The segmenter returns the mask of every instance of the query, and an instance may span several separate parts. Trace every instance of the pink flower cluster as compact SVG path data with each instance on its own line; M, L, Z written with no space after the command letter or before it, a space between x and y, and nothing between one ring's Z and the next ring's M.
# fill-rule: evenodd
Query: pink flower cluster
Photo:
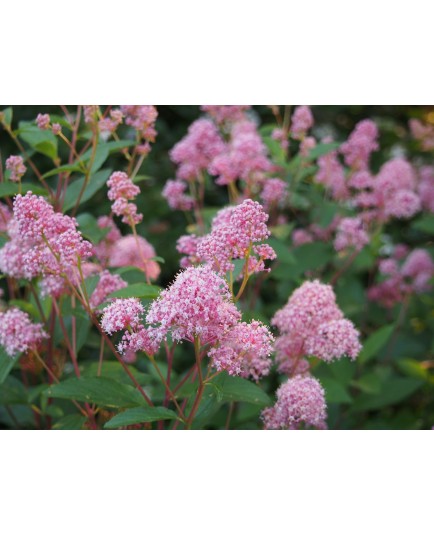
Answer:
M277 397L277 401L274 407L265 409L262 413L265 428L271 430L279 430L281 429L292 430L300 429L303 425L308 428L327 429L326 420L327 416L324 390L318 381L312 377L296 376L287 380L276 392Z
M104 270L101 274L97 285L90 298L89 303L92 309L95 309L99 306L106 301L107 297L112 293L123 288L127 288L127 283L117 274L111 274L108 270Z
M184 238L182 243L188 247L188 251L181 251L188 254L190 258L195 257L209 264L221 274L234 270L233 259L248 259L248 269L249 273L265 271L264 260L272 260L277 256L271 247L265 244L258 244L268 238L270 233L266 224L268 217L260 204L248 199L239 205L221 210L213 220L211 233L196 241L197 250L193 253L194 241L188 241ZM178 242L178 248L183 247Z
M11 220L12 215L11 211L7 205L0 202L0 232L4 232L7 230L9 221Z
M423 209L428 211L434 213L434 166L422 166L419 170L419 178L418 193L420 197Z
M212 361L213 365L218 371L225 370L231 375L235 375L247 378L251 377L256 381L262 377L268 375L271 367L271 361L270 356L273 350L273 343L274 339L266 326L260 322L253 321L249 324L244 322L240 322L226 332L219 340L217 346L211 349L208 354Z
M151 355L157 350L158 346L150 337L148 332L142 324L142 319L144 312L144 307L137 298L129 298L125 299L115 299L111 304L104 308L101 320L101 326L104 331L110 335L116 332L125 331L118 346L119 352L127 357L127 358L139 351L143 351Z
M131 234L123 237L113 221L110 217L103 216L98 219L98 226L102 229L109 229L108 234L95 247L95 255L104 267L122 267L133 266L138 268L144 272L149 279L156 279L160 273L160 268L157 262L153 259L156 255L155 249L145 238Z
M424 123L419 120L415 119L411 119L409 122L410 129L412 134L415 139L421 142L421 146L424 151L430 151L434 149L434 125Z
M109 117L105 117L99 120L98 125L101 132L105 132L114 133L122 122L123 118L123 113L119 110L110 110Z
M201 345L212 344L221 339L224 334L240 320L240 313L232 302L231 297L227 283L207 266L201 266L196 268L191 267L180 273L172 284L167 289L162 291L160 297L152 303L146 317L147 322L154 326L154 337L159 342L165 338L170 332L173 339L177 341L186 340L193 342L196 337L200 340Z
M43 130L47 130L51 127L50 126L51 119L49 114L38 114L37 118L36 119L36 123L39 129Z
M123 216L122 221L127 224L131 225L141 223L143 216L137 213L137 206L133 203L128 202L132 200L140 193L140 188L134 184L125 172L114 172L106 183L109 188L108 197L112 202L113 200L112 209L113 213L118 216Z
M335 239L334 244L336 251L359 251L370 242L369 236L365 229L365 225L361 219L356 217L357 218L344 218L339 222Z
M27 169L23 161L23 157L19 156L12 155L5 161L6 169L10 171L10 180L14 182L19 182L25 173Z
M187 211L193 208L195 203L194 199L189 195L188 196L185 192L188 186L183 180L178 179L176 180L168 180L166 183L162 192L163 197L166 199L170 207L175 210L180 210Z
M330 191L333 198L337 200L345 200L348 196L348 189L344 169L338 158L338 151L332 151L318 158L318 171L315 177L315 182L322 184ZM330 139L325 139L323 143L330 142Z
M342 145L340 150L344 156L345 162L348 166L354 170L368 170L371 153L378 149L378 129L375 123L371 120L366 119L358 123L346 142Z
M302 140L306 135L309 129L313 127L314 121L312 113L308 106L303 105L296 108L292 117L291 132L292 138Z
M200 107L202 111L209 114L218 124L229 123L240 121L244 119L246 112L252 107L249 105L204 105Z
M120 109L125 118L125 123L135 129L144 143L138 147L139 153L146 154L150 149L149 143L154 142L157 134L155 127L155 123L157 119L158 115L157 109L151 105L121 105Z
M12 308L5 312L0 312L0 345L3 346L8 356L13 357L30 349L34 349L48 336L43 329L42 324L33 323L28 314L16 308Z
M343 318L343 314L336 303L336 299L332 286L323 284L318 281L307 281L294 291L284 308L278 311L272 319L272 324L278 328L281 334L275 343L278 350L277 359L281 370L289 368L285 360L290 359L289 369L294 367L294 360L298 360L305 356L315 356L327 362L347 356L353 359L357 357L361 349L358 332L350 321Z
M415 249L409 254L400 247L396 247L392 258L384 259L379 263L379 272L386 279L368 289L368 296L370 300L378 302L385 307L390 308L396 304L401 302L407 297L414 293L422 293L431 289L430 281L434 275L434 263L429 253L423 249ZM403 258L405 258L404 262L400 263Z
M178 165L177 174L177 179L184 181L195 181L201 173L206 170L216 156L225 151L225 144L216 126L211 120L202 118L197 120L190 125L187 135L179 142L174 146L170 153L171 160Z
M268 212L274 207L278 206L282 206L285 202L287 198L288 194L287 189L288 186L286 182L278 178L269 178L264 180L263 187L260 196L263 202L265 210Z
M244 180L247 184L252 185L262 181L265 177L265 173L271 171L272 165L267 155L267 149L262 140L257 130L255 122L245 120L234 124L231 130L230 139L225 150L220 153L210 164L208 169L211 175L217 175L217 184L224 185L234 182L238 179Z
M41 197L36 196L29 192L25 196L17 195L14 201L13 210L14 215L8 227L8 232L11 239L0 251L0 270L13 277L22 277L29 279L40 275L51 278L51 287L54 283L53 278L57 281L59 287L63 287L63 277L73 278L79 261L90 257L93 252L92 245L83 239L81 234L77 229L77 223L75 219L57 212Z

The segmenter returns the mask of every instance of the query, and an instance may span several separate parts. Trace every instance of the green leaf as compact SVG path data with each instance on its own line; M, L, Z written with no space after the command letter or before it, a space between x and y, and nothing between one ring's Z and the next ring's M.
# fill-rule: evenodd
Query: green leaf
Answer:
M333 250L330 244L322 242L314 242L305 244L293 249L292 252L296 260L296 264L290 271L293 276L298 276L305 273L306 271L319 270L325 267L330 262L333 257Z
M391 324L393 325L384 326L375 332L364 342L362 350L357 360L361 363L365 363L377 355L379 351L383 348L390 338L395 328L395 324Z
M91 173L96 173L102 166L107 159L109 155L109 149L105 143L103 144L99 144L96 149L93 159ZM89 165L92 157L92 149L90 149L83 154L82 159L83 162Z
M148 285L144 283L136 283L127 287L114 292L109 295L107 299L114 298L133 298L131 297L154 299L158 297L161 290L161 288L157 286L152 285Z
M85 189L79 204L81 204L88 200L105 185L111 173L111 169L103 169L92 175ZM65 211L69 210L75 206L81 191L85 182L85 178L83 177L80 179L76 180L69 185L65 196L65 200L63 209Z
M19 184L10 182L6 182L4 183L0 183L0 198L11 197L19 193ZM46 195L47 191L41 186L30 183L21 183L21 190L24 194L30 191L36 195Z
M16 378L12 376L9 376L2 385L0 389L0 404L28 404L27 392L23 384Z
M294 256L290 251L288 245L281 241L275 238L269 238L268 243L274 250L276 253L278 262L288 265L296 265L296 260Z
M321 383L325 389L326 399L328 403L350 403L353 401L346 388L340 383L336 380L331 378L322 378Z
M53 426L52 428L56 430L82 430L87 418L81 415L67 415L58 420Z
M100 376L113 379L121 383L127 384L131 383L131 380L125 371L122 365L117 361L110 361L104 360L102 364ZM99 362L90 362L80 366L81 375L84 377L97 377L99 369ZM129 370L136 380L142 385L150 382L151 375L139 371L133 366L129 366Z
M40 130L35 124L26 122L20 122L19 125L18 136L22 139L36 151L48 157L53 160L57 159L58 139L50 130Z
M139 408L133 408L120 413L114 417L104 425L104 428L109 429L115 429L130 425L163 420L172 420L178 418L175 412L163 407L143 407Z
M145 400L137 390L130 386L118 382L110 378L98 377L88 378L73 378L52 386L44 392L47 397L69 399L83 402L94 403L101 406L119 408L124 408L140 406L146 404Z
M337 142L332 142L334 143L321 143L317 145L312 149L311 149L307 158L309 160L314 160L339 148L341 144Z
M9 107L4 109L0 112L0 116L1 122L5 125L10 128L12 123L13 114L13 110L12 107Z
M43 177L44 179L52 176L57 175L63 172L79 172L84 170L76 163L74 164L66 164L56 168L44 174Z
M398 403L412 395L416 390L422 386L424 382L421 380L410 378L390 378L384 382L379 393L377 395L365 394L360 396L356 401L352 409L355 411L364 411L375 410Z
M76 217L79 227L82 234L92 242L97 243L99 242L108 234L109 230L108 228L101 229L98 225L97 220L94 216L89 213L83 213Z
M3 384L15 364L18 360L21 354L12 358L8 355L6 353L5 349L0 345L0 384Z
M426 214L413 223L412 227L417 230L424 232L431 235L434 235L434 215L432 214Z
M237 401L247 402L253 404L263 407L270 405L271 402L269 397L259 386L248 380L239 377L231 376L224 373L208 384L213 385L221 394L221 400L230 402Z

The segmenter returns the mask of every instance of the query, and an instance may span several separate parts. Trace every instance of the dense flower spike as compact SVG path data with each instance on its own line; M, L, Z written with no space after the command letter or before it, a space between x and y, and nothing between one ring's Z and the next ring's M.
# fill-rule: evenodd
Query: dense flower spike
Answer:
M21 156L16 156L12 155L5 161L6 169L10 171L10 180L14 182L19 182L25 173L27 169L25 165Z
M320 157L318 161L319 170L315 177L315 182L322 184L331 191L332 197L337 200L343 200L347 199L349 193L346 181L344 169L337 156L337 151L333 151Z
M213 122L207 119L199 119L192 124L189 128L188 133L183 139L174 146L170 153L171 160L178 165L177 178L187 181L196 180L201 173L206 170L214 158L225 150L225 145L222 138L219 133L217 128Z
M285 429L290 430L300 429L303 425L308 428L326 429L326 407L324 390L318 381L312 377L295 376L282 385L277 391L277 401L274 407L264 410L262 416L264 423L266 429L273 430Z
M293 293L285 307L276 313L271 323L277 327L281 333L276 342L279 364L287 369L297 360L304 356L315 356L327 362L347 356L355 359L360 351L359 334L350 321L343 318L343 314L337 305L335 295L331 286L322 284L318 281L306 282ZM291 364L285 364L286 359L290 360Z
M10 357L14 357L19 354L35 348L47 335L43 328L42 324L36 324L32 322L28 314L16 308L12 308L5 312L0 312L0 345L3 346L6 352Z
M84 240L77 228L77 223L75 219L57 212L41 197L36 196L29 192L25 196L17 195L14 201L13 210L14 216L8 227L8 232L11 239L0 251L0 269L5 273L14 277L24 277L29 280L39 275L51 278L46 281L45 288L53 288L60 289L61 285L60 279L65 276L73 280L79 263L92 255L93 251L90 243Z
M50 128L50 123L51 119L49 114L38 114L36 121L38 128L42 130L46 130Z
M259 203L248 199L239 205L222 211L214 219L211 233L201 239L197 246L197 253L199 258L204 260L216 269L219 273L223 274L234 269L233 259L244 259L252 254L252 272L265 269L263 265L263 260L275 258L275 254L271 247L259 249L251 249L254 245L267 239L270 234L266 224L268 217ZM253 257L255 252L259 258Z
M7 205L0 202L0 232L4 232L7 231L9 221L11 220L12 215L11 211Z
M186 256L181 259L180 264L182 268L186 268L193 265L199 264L201 260L197 252L198 245L202 238L195 235L184 235L179 238L177 242L177 251Z
M157 134L155 127L155 123L157 119L158 115L157 109L151 105L123 105L119 108L125 118L125 123L135 129L144 142L140 147L142 148L142 154L147 154L150 149L149 142L154 142Z
M370 240L368 235L364 228L364 224L360 218L343 218L338 224L336 237L334 242L334 246L337 251L349 250L360 251L364 246L368 244Z
M97 285L90 298L90 304L91 308L95 309L104 302L111 293L121 289L127 287L127 283L117 274L112 274L106 270L100 274L100 278Z
M418 187L418 192L423 208L428 211L434 213L434 166L422 166L419 171L419 177L420 179Z
M423 123L416 119L412 119L409 123L410 129L412 134L415 139L421 142L422 149L426 151L430 151L434 149L434 125Z
M119 267L134 266L140 269L152 280L156 279L159 275L161 270L157 262L153 258L157 256L154 248L144 237L128 235L115 241L109 252L108 266L113 267Z
M401 247L395 247L394 258L384 259L379 262L379 272L386 278L378 284L371 286L368 290L368 299L381 303L384 307L391 308L396 304L401 302L407 297L413 294L419 294L427 291L432 288L430 281L434 275L434 263L430 255L426 250L420 249L415 249L410 253ZM398 263L404 259L403 264Z
M140 188L133 183L126 173L122 172L114 172L106 183L109 188L108 197L112 202L113 200L112 209L113 213L118 216L123 216L122 221L127 224L132 225L139 224L142 220L143 216L137 213L137 206L129 201L134 199L140 192Z
M363 170L368 169L371 153L378 149L378 129L375 123L370 120L363 120L357 124L354 130L349 137L347 142L342 145L340 150L344 156L346 164L353 169L358 170Z
M303 105L296 108L292 117L291 132L292 137L296 139L302 139L306 136L307 132L313 125L314 121L312 113L309 107Z
M240 313L231 301L231 296L226 282L208 267L201 266L196 268L191 267L180 273L170 287L162 292L159 298L152 303L146 317L147 322L155 326L155 337L160 340L164 339L170 332L174 341L186 340L193 341L196 337L200 339L201 344L214 343L222 337L225 332L236 324L240 318Z
M281 179L275 178L271 178L265 180L263 188L260 196L264 204L265 210L269 211L274 207L278 205L284 205L286 200L287 194L287 183Z
M128 328L136 329L139 327L144 310L143 306L137 298L130 298L126 299L115 299L113 303L104 308L101 320L101 325L104 331L110 335L113 333L124 330Z
M168 180L163 190L162 194L165 198L172 209L178 210L182 210L187 211L193 208L194 204L194 199L190 196L185 193L187 189L187 185L184 181L178 180Z
M220 124L228 122L236 122L244 119L246 111L247 111L252 107L248 105L201 105L201 110L209 114L216 122Z
M266 326L260 322L253 321L249 324L243 322L239 323L225 333L219 340L218 345L210 350L208 354L212 359L213 365L218 371L225 370L231 375L239 375L246 378L251 377L257 381L262 377L268 375L271 367L271 360L269 357L273 350L272 344L274 339Z
M99 128L101 132L107 132L111 133L115 132L118 127L122 122L123 118L123 113L119 110L111 110L108 117L102 118L98 123Z
M255 122L245 120L234 124L231 130L231 137L226 149L216 156L210 164L208 168L210 174L218 176L216 183L222 185L227 185L239 179L243 180L252 187L257 183L264 179L266 173L272 169L272 165L267 155L267 149L262 140L257 130Z

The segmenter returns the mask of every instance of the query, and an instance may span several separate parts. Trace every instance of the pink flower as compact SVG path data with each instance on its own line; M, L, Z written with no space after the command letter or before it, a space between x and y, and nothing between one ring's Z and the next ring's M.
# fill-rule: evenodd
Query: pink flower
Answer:
M98 117L100 110L98 105L84 105L83 107L84 113L85 123L90 124L95 123Z
M144 307L137 298L129 298L127 299L115 299L111 304L104 308L101 320L101 326L104 331L110 335L115 332L121 331L128 328L137 329L140 325L142 316L144 312Z
M339 161L336 150L322 156L318 160L319 169L315 178L315 182L322 184L331 191L331 193L334 199L341 200L347 199L348 195L348 188L346 182L344 169Z
M368 244L370 240L368 235L364 228L363 221L359 218L343 218L338 225L336 237L334 242L334 246L337 251L349 250L360 251L364 246Z
M429 281L434 275L434 264L430 255L426 250L420 249L415 249L410 254L405 261L402 267L401 272L404 277L412 279L412 284L415 291L420 293L430 289Z
M52 126L52 131L54 135L60 135L62 131L62 128L60 124L58 123L54 123Z
M311 150L316 147L317 143L315 138L310 136L308 136L301 140L299 151L300 151L300 155L304 157L308 157L310 153Z
M120 343L118 345L118 351L127 358L133 353L134 354L141 351L153 356L158 350L159 344L152 335L152 329L146 329L142 326L138 326L134 332L126 331L123 336Z
M420 121L416 119L411 119L409 122L410 129L412 134L415 139L421 142L422 149L426 151L430 151L434 149L434 126L426 123L425 124Z
M303 425L309 428L325 429L327 416L324 390L317 379L307 376L296 376L286 381L277 391L277 401L274 407L268 408L262 412L262 417L266 429L276 430L281 429L293 430L298 429Z
M355 328L352 322L346 319L342 319L324 323L320 325L315 335L306 339L305 348L306 355L311 355L327 362L347 356L354 360L360 352L362 347L359 341L359 333Z
M113 213L118 216L123 216L122 222L130 225L140 223L143 217L141 214L137 214L137 209L136 205L132 203L128 203L128 201L133 200L140 192L140 188L133 183L126 173L122 172L114 172L106 183L109 188L108 197L112 202L113 200L112 209Z
M0 232L4 232L8 229L8 224L12 216L12 214L8 206L7 205L0 202Z
M10 180L14 182L19 182L21 178L25 173L27 169L23 162L23 158L20 156L11 156L5 161L6 169L10 171Z
M162 194L164 198L165 197L171 209L187 211L192 209L194 205L194 201L192 197L185 194L187 188L187 184L183 181L179 180L168 180L163 190Z
M293 138L300 140L304 138L310 128L312 128L314 121L312 113L308 106L303 105L296 108L292 117L291 132Z
M36 121L38 128L42 130L46 130L49 129L51 120L49 114L38 114Z
M187 135L179 142L174 146L170 153L171 160L178 165L177 178L185 181L196 180L201 172L205 171L214 158L225 150L225 144L215 124L210 119L199 119L190 125Z
M111 293L121 289L127 287L127 283L117 274L111 274L109 271L105 270L100 274L100 278L97 285L90 298L89 302L92 309L95 309L104 302Z
M273 350L272 344L274 339L266 326L260 322L253 321L249 324L244 322L240 322L226 332L218 341L218 345L210 350L208 354L212 360L213 365L218 371L225 370L231 375L241 376L246 378L251 377L256 381L262 377L268 375L271 367L271 360L269 357Z
M94 246L95 254L99 261L105 266L108 264L109 258L114 245L121 237L121 234L119 230L111 217L107 216L101 216L97 221L98 227L103 230L108 229L107 233L104 237L98 244Z
M312 243L314 240L314 238L310 232L304 229L295 229L292 234L292 241L295 247L308 243Z
M275 178L271 178L265 180L263 188L260 196L264 204L264 208L268 211L274 206L280 205L284 204L287 197L287 183L281 179Z
M234 270L233 259L246 258L247 254L257 252L251 249L254 244L266 240L270 234L266 224L268 217L259 203L247 199L241 204L222 211L214 219L211 233L202 238L198 244L197 249L198 257L209 263L221 274ZM269 248L263 258L274 258L274 252Z
M19 354L35 348L43 339L48 337L41 324L36 324L32 322L28 314L16 308L12 308L5 312L0 312L0 345L3 346L6 352L10 357L14 357Z
M101 132L107 132L112 133L116 131L117 127L121 124L123 119L123 113L119 110L111 110L109 117L106 117L99 120L98 125Z
M191 235L185 235L180 237L177 242L177 251L186 256L181 259L180 264L181 268L186 268L200 263L201 261L200 257L198 256L197 249L202 237L198 237L193 234Z
M252 107L248 105L204 105L200 107L202 111L207 113L219 124L227 122L234 122L242 120L245 116L245 112L249 110Z
M134 266L140 269L151 279L156 279L160 273L160 268L157 262L151 259L155 257L156 253L154 248L144 237L128 235L117 240L110 249L108 265L114 267Z
M358 123L346 142L342 145L340 150L344 156L345 162L347 165L357 170L364 170L368 168L370 156L372 152L378 149L378 130L376 124L370 120L364 120Z
M434 166L422 166L419 171L420 183L419 181L418 192L423 208L428 211L434 213Z
M159 298L152 303L146 317L147 322L156 326L154 334L155 338L162 340L170 333L173 339L178 341L183 340L193 341L196 337L200 339L201 346L207 343L214 343L222 337L226 331L235 325L240 320L240 313L231 301L231 295L226 281L205 266L191 267L180 273L170 287L162 292Z
M265 173L272 169L272 165L267 155L267 149L262 140L257 130L256 124L251 121L244 120L233 125L231 131L231 137L226 149L215 156L208 168L210 174L218 176L216 183L222 185L226 185L240 178L248 183L256 184L265 178Z
M289 146L288 135L284 130L280 128L277 128L272 131L271 136L272 139L280 142L280 145L283 150L286 150Z
M157 109L151 105L123 105L119 107L121 112L124 115L126 124L134 128L142 139L143 139L147 142L154 142L157 134L155 129L155 125L158 115Z
M362 349L358 340L359 334L351 322L343 318L343 314L337 305L335 295L331 286L322 284L318 281L311 282L307 281L293 293L285 307L278 311L272 320L272 324L278 328L281 334L276 341L276 347L278 351L278 362L283 363L287 357L292 360L299 359L303 356L314 355L319 358L328 361L341 358L346 355L354 359Z

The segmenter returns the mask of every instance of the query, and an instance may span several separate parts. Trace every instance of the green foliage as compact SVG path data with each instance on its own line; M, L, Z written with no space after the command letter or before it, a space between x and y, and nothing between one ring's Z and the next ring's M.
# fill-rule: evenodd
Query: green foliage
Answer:
M169 409L162 407L149 407L145 408L132 408L120 413L114 417L104 425L104 428L109 429L115 429L126 426L137 424L166 420L172 420L177 419L176 413Z

